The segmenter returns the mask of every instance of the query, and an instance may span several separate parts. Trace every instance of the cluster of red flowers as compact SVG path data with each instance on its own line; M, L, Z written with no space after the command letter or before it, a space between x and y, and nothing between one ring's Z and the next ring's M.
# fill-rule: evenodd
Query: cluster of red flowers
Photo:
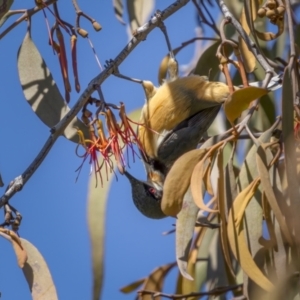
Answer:
M79 144L76 149L77 156L82 157L83 161L82 163L76 171L80 172L84 162L89 158L89 162L91 166L91 171L94 171L96 175L96 179L100 176L101 184L102 186L103 182L101 171L104 166L105 166L106 175L108 179L108 171L114 172L114 159L120 173L124 174L124 169L129 160L129 149L132 153L133 161L135 160L136 151L134 149L134 143L142 152L142 148L138 139L137 135L131 125L132 121L127 117L124 104L122 102L119 106L115 106L105 105L105 108L100 113L100 115L104 115L107 131L107 136L105 133L102 120L98 117L92 121L91 114L85 110L83 119L89 127L89 138L87 139L80 130L78 130ZM117 121L112 109L110 107L119 110L120 124ZM78 149L81 144L85 150L85 154L79 154ZM127 150L127 158L125 161L124 152L125 147Z

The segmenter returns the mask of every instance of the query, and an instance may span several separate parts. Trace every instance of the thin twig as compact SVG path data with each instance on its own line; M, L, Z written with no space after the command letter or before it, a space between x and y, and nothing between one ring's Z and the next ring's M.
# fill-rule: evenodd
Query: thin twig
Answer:
M225 293L229 291L237 290L241 290L242 288L242 284L237 284L239 285L225 286L221 287L217 287L207 292L200 292L198 293L194 292L187 294L181 294L183 295L177 294L168 294L160 292L145 290L138 291L138 294L142 296L143 295L151 295L154 300L157 297L164 297L170 299L186 299L191 297L195 298L196 297L198 298L203 296L216 295L220 295Z
M64 131L68 125L80 111L92 94L97 88L100 85L113 73L114 65L119 66L141 41L144 41L150 32L159 25L159 23L156 16L154 16L144 25L137 29L135 35L127 45L113 61L111 65L92 80L73 107L58 124L51 129L51 133L40 152L26 170L19 176L14 179L8 189L0 199L0 208L7 203L12 196L24 186L41 164L58 138ZM160 19L165 20L189 2L189 0L177 0L163 11L161 12Z
M7 28L0 34L0 40L8 33L19 24L23 21L29 18L36 13L42 9L44 7L39 7L37 6L31 9L27 10L26 10L24 14L12 24ZM56 2L58 0L47 0L49 1L45 1L44 4L46 6L48 6Z
M267 83L267 80L273 76L277 75L277 74L273 68L272 68L256 46L251 40L241 25L236 19L230 11L223 0L219 0L219 5L225 17L230 22L231 22L242 38L245 42L248 48L253 54L261 65L262 67L269 76L266 76L265 80Z

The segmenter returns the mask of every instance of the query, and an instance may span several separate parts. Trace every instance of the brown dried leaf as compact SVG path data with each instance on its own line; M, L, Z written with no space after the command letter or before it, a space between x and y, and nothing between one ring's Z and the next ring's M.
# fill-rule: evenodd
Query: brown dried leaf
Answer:
M245 210L245 202L249 203L255 192L259 184L260 180L259 178L256 178L251 184L239 193L237 197L234 201L233 206L230 210L228 218L228 223L227 230L229 243L232 251L235 257L239 262L242 268L247 275L258 285L263 289L267 291L271 291L274 287L272 283L268 280L255 263L250 253L245 240L243 222L235 215L241 215Z
M132 292L138 288L143 284L144 284L147 278L144 278L140 279L129 284L125 286L120 289L121 292L127 294Z
M241 89L234 91L232 95L229 95L224 104L224 109L227 119L232 123L239 117L244 110L248 109L251 102L260 97L268 93L268 90L266 89L250 86L249 87L245 87Z
M203 189L202 182L204 177L205 169L207 161L207 155L205 155L205 157L201 159L194 168L192 174L190 183L191 187L191 191L196 205L201 209L208 212L218 212L218 210L212 209L207 206L204 202L203 195Z
M251 12L246 9L246 7L243 7L243 9L241 13L240 20L242 26L247 34L249 35L250 31L250 29L248 23L253 23L257 16L257 10L259 6L259 1L255 0L250 0L251 4L252 10ZM245 70L249 73L254 71L256 65L256 61L255 57L252 52L248 49L248 47L242 38L239 35L239 48L243 59Z
M66 104L46 64L32 40L29 32L27 32L18 53L18 71L24 95L28 103L36 114L44 124L51 128L55 126L71 109ZM79 143L77 132L77 127L83 132L85 136L89 136L88 129L76 116L66 128L63 134L68 139L76 143Z
M166 178L164 185L164 190L163 197L161 202L161 206L162 210L166 215L171 216L176 216L180 211L182 207L183 198L190 184L190 180L195 164L204 156L207 151L206 149L197 149L188 152L181 156L173 165Z
M256 34L258 38L264 41L270 41L275 39L281 35L284 31L284 18L281 20L277 20L276 25L278 29L277 33L275 34L271 32L260 32L256 30L255 31Z
M214 194L211 181L211 173L213 165L210 161L206 167L204 174L203 183L204 181L205 188L208 194L212 195Z
M0 227L0 235L5 238L11 242L16 255L18 264L20 268L23 268L27 260L27 254L24 248L20 239L15 232L12 231L4 228Z
M175 266L176 266L176 263L169 263L171 264L164 265L154 270L149 276L146 280L144 286L143 285L143 290L147 290L152 291L161 292L163 288L164 280L170 270ZM152 300L152 296L150 295L143 295L142 297L141 295L141 300ZM156 298L159 299L161 298Z
M54 300L58 299L55 286L48 267L46 262L41 254L35 246L25 239L21 238L22 244L28 255L28 259L23 269L23 272L29 286L33 300Z
M226 215L228 215L228 212L232 205L233 200L236 198L237 194L237 189L236 178L234 169L233 158L235 153L235 149L233 146L231 155L229 159L225 168L225 195L226 211Z

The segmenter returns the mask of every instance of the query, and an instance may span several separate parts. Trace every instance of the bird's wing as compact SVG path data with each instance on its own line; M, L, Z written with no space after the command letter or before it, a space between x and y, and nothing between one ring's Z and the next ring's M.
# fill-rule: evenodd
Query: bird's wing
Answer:
M172 130L165 134L163 138L159 143L158 150L158 160L165 164L168 170L174 162L177 159L186 152L196 148L200 140L206 132L219 112L221 106L219 105L202 110L189 118L183 121Z

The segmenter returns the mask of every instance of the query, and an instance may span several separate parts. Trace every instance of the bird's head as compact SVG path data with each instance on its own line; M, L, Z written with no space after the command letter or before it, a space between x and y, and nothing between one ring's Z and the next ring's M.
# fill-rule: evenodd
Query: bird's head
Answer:
M129 179L132 189L132 195L133 201L138 210L144 215L149 218L156 219L160 219L166 217L166 216L161 209L162 189L160 189L150 182L146 181L141 181L132 176L132 175L125 170L125 176Z

